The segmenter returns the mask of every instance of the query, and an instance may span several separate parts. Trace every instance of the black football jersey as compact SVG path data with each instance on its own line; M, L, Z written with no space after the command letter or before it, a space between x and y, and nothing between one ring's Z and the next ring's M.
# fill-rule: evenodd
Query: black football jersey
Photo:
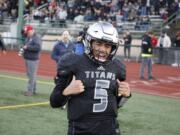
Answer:
M78 120L92 118L98 119L102 119L105 117L116 117L117 115L117 79L123 82L126 78L126 72L125 67L119 60L115 59L111 61L105 65L100 65L92 60L85 54L80 56L73 54L67 54L59 61L58 66L58 80L53 92L51 95L51 101L50 99L51 104L55 107L63 105L68 100L68 116L69 120ZM70 82L74 74L77 80L81 80L85 88L84 92L76 95L72 95L68 97L62 96L62 92L66 86L70 83Z

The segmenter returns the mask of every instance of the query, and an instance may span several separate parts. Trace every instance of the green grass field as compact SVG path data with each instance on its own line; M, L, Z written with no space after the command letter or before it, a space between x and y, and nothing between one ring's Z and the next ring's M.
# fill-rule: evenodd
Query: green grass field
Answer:
M66 110L57 109L53 109L47 104L36 106L28 106L20 107L16 106L16 108L2 108L3 106L22 105L27 105L33 103L43 103L49 101L49 96L53 88L53 83L51 79L45 78L38 78L39 81L38 86L38 95L31 97L26 97L22 94L26 87L26 83L25 76L21 75L4 73L5 72L0 72L0 135L66 135L67 125ZM156 96L133 93L132 98L127 102L123 108L119 109L119 114L118 118L120 125L121 130L123 135L178 135L180 132L180 100L173 99L160 97Z

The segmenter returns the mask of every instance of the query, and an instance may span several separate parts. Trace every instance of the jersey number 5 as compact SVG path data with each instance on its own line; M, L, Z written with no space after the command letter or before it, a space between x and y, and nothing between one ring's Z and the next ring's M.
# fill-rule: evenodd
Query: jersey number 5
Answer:
M108 89L110 84L110 81L106 80L96 80L95 89L94 95L94 99L100 99L100 103L97 103L93 104L93 112L102 112L106 110L108 103L108 96L106 88L107 89Z

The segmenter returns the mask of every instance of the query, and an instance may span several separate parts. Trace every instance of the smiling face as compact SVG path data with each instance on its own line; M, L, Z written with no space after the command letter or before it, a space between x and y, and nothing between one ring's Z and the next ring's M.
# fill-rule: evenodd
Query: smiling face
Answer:
M99 41L94 40L93 42L92 40L92 52L95 59L101 62L103 62L107 61L112 49L112 48L111 44L105 42Z

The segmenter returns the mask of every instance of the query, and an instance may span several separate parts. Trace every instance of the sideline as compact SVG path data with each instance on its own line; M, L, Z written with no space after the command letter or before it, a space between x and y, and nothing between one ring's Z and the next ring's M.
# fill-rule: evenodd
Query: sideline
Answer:
M15 77L7 75L0 75L1 78L16 79L15 80L27 81L27 79L19 77ZM37 83L42 84L49 85L53 85L55 84L51 82L41 81L37 81Z
M49 101L46 102L34 103L27 104L17 105L4 106L0 106L0 110L7 109L12 109L23 108L36 106L47 105L49 104ZM15 77L7 75L0 75L1 78L15 79L16 80L27 81L27 79L19 77ZM37 81L37 83L41 84L50 85L55 85L51 82L41 81Z
M23 108L35 106L48 105L49 105L49 101L45 102L36 103L26 104L18 105L4 106L0 106L0 110L7 109L12 109Z

